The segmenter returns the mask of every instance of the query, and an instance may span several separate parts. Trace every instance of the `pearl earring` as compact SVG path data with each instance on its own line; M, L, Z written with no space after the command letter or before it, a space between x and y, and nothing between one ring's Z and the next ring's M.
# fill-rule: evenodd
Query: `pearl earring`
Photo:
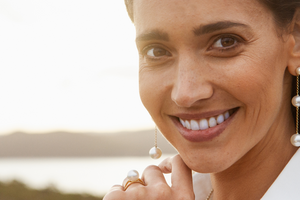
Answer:
M292 145L294 145L296 147L300 147L300 142L299 125L299 110L300 104L299 87L299 78L300 72L300 68L299 66L296 70L297 78L297 94L292 99L292 103L296 108L296 133L292 135L291 140Z
M159 159L161 157L162 153L161 149L157 147L157 127L155 127L155 138L154 147L151 148L149 152L150 157L153 159Z

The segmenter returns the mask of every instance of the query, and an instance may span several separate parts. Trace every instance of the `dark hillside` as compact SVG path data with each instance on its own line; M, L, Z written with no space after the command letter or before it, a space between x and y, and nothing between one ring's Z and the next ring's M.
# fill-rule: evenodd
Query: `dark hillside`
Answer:
M7 135L0 136L0 158L15 157L91 157L100 157L123 156L147 156L150 148L153 147L154 141L154 135L153 130L145 130L147 131L111 133L103 134L56 132L41 134L28 134L19 132ZM170 154L176 153L173 147L158 133L158 145L163 151L163 153Z

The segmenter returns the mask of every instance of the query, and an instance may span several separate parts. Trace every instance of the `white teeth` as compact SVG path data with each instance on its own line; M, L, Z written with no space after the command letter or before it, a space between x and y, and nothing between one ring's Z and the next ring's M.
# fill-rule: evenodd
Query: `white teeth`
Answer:
M180 120L181 124L185 127L186 127L185 123L181 118Z
M223 122L224 122L224 116L225 115L221 114L217 117L217 123L220 124Z
M209 119L193 120L183 120L179 118L180 122L182 125L184 127L191 130L204 130L209 128L214 127L219 124L223 123L224 121L230 117L230 115L229 111L227 111L224 113L214 117L210 117Z
M200 125L200 130L204 130L208 128L208 123L206 119L201 119L199 123Z
M229 118L230 116L230 115L228 110L227 113L226 111L224 115L225 119L225 120Z
M194 130L199 130L199 125L197 121L193 120L192 119L190 125L191 123L191 129Z
M217 125L217 122L215 118L213 117L212 116L209 120L209 127L213 127Z
M185 121L186 127L187 129L191 129L191 128L190 124L188 120Z

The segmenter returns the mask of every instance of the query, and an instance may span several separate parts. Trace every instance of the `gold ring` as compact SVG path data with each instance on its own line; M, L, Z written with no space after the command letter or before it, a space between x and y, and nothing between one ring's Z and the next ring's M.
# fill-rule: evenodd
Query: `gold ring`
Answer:
M124 179L122 186L123 184L124 190L125 192L129 186L135 183L138 183L143 185L144 187L145 185L144 181L139 178L139 174L138 171L134 170L130 170L127 175L127 177L128 178Z
M126 191L129 186L135 183L138 183L143 185L144 187L145 185L145 183L140 179L139 179L132 181L133 180L129 180L125 183L124 187L124 191Z

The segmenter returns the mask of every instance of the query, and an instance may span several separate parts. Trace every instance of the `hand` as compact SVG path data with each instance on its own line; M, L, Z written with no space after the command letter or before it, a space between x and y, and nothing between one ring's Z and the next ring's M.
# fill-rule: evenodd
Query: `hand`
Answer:
M125 192L123 186L119 185L114 185L106 195L103 200L194 200L195 198L193 190L192 175L191 170L188 168L179 155L177 155L164 161L158 166L150 166L146 168L141 178L145 182L145 187L141 184L137 183L130 185ZM172 186L168 185L162 173L172 173L171 180Z

